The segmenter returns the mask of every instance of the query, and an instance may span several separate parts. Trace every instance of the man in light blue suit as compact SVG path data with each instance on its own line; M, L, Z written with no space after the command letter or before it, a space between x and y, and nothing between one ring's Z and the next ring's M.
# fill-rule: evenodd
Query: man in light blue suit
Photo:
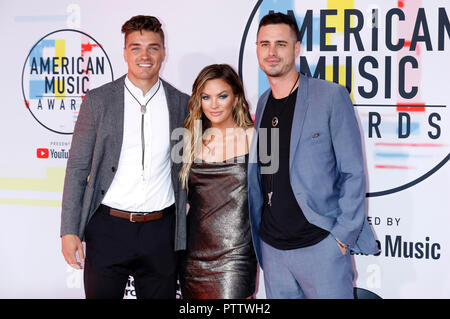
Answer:
M300 52L297 23L293 17L279 13L273 13L263 17L258 28L257 51L259 65L268 77L270 89L263 93L258 102L255 120L255 134L251 145L248 175L250 217L253 240L259 263L263 272L267 298L353 298L354 271L349 250L357 253L374 254L379 251L374 236L365 216L365 197L366 189L361 138L352 103L345 88L334 83L306 77L297 72L295 61Z

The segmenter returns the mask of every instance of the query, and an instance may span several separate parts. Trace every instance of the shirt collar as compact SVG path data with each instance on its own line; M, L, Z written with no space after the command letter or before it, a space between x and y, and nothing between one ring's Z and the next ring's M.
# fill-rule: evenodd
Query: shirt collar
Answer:
M136 86L129 80L128 75L127 75L125 79L125 84L131 92L136 98L140 100L144 99L145 100L154 94L158 88L161 84L159 78L149 91L148 91L146 95L144 97L142 90Z

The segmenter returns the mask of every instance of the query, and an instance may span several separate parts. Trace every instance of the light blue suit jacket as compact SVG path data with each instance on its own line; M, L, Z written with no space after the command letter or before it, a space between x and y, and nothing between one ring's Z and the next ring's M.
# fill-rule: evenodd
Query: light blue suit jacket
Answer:
M371 228L366 219L366 186L360 133L351 100L347 91L344 87L334 83L301 75L292 125L289 158L291 187L298 203L308 221L313 224L330 232L333 236L349 246L354 253L374 254L379 251ZM258 102L255 119L255 132L250 148L248 175L250 220L254 246L260 266L263 267L260 245L259 230L263 205L263 196L257 150L260 123L270 93L270 89L263 93Z

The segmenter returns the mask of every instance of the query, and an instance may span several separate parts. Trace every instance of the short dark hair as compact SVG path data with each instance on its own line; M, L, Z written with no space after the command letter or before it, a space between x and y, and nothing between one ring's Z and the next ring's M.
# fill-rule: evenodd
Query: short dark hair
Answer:
M264 16L261 20L259 24L258 30L257 34L262 26L264 26L274 24L285 24L289 26L296 36L297 41L300 41L300 37L298 25L296 21L295 17L281 13L282 12L274 13L273 12Z
M162 43L164 47L164 33L160 21L156 17L150 16L138 15L131 18L131 19L124 23L121 30L125 35L125 41L128 34L129 34L135 31L139 31L142 32L143 30L158 33L161 37Z

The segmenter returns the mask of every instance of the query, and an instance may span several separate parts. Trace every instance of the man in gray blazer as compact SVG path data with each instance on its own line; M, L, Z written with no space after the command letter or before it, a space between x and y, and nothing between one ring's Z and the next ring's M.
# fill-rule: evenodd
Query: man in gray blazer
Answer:
M171 160L171 149L181 141L170 138L173 130L183 126L187 113L188 95L180 92L159 77L159 71L165 56L164 35L160 22L153 16L134 16L121 27L125 37L124 58L128 65L128 73L117 80L90 91L85 95L76 124L66 171L63 196L61 225L62 251L66 262L74 268L81 269L84 261L84 279L86 298L123 298L125 286L130 275L134 277L137 298L176 298L176 251L185 249L186 233L186 195L178 180L178 175L182 162L176 163ZM83 250L82 241L86 241L86 259Z
M255 119L255 132L251 146L248 172L249 204L253 241L260 266L263 270L267 298L353 298L353 284L354 274L349 249L359 253L372 254L379 251L373 233L365 218L365 197L366 187L360 134L351 100L345 88L337 84L304 76L297 72L295 61L300 52L297 23L293 17L279 13L272 13L262 18L259 26L257 40L257 52L259 65L268 77L270 88L259 98Z

